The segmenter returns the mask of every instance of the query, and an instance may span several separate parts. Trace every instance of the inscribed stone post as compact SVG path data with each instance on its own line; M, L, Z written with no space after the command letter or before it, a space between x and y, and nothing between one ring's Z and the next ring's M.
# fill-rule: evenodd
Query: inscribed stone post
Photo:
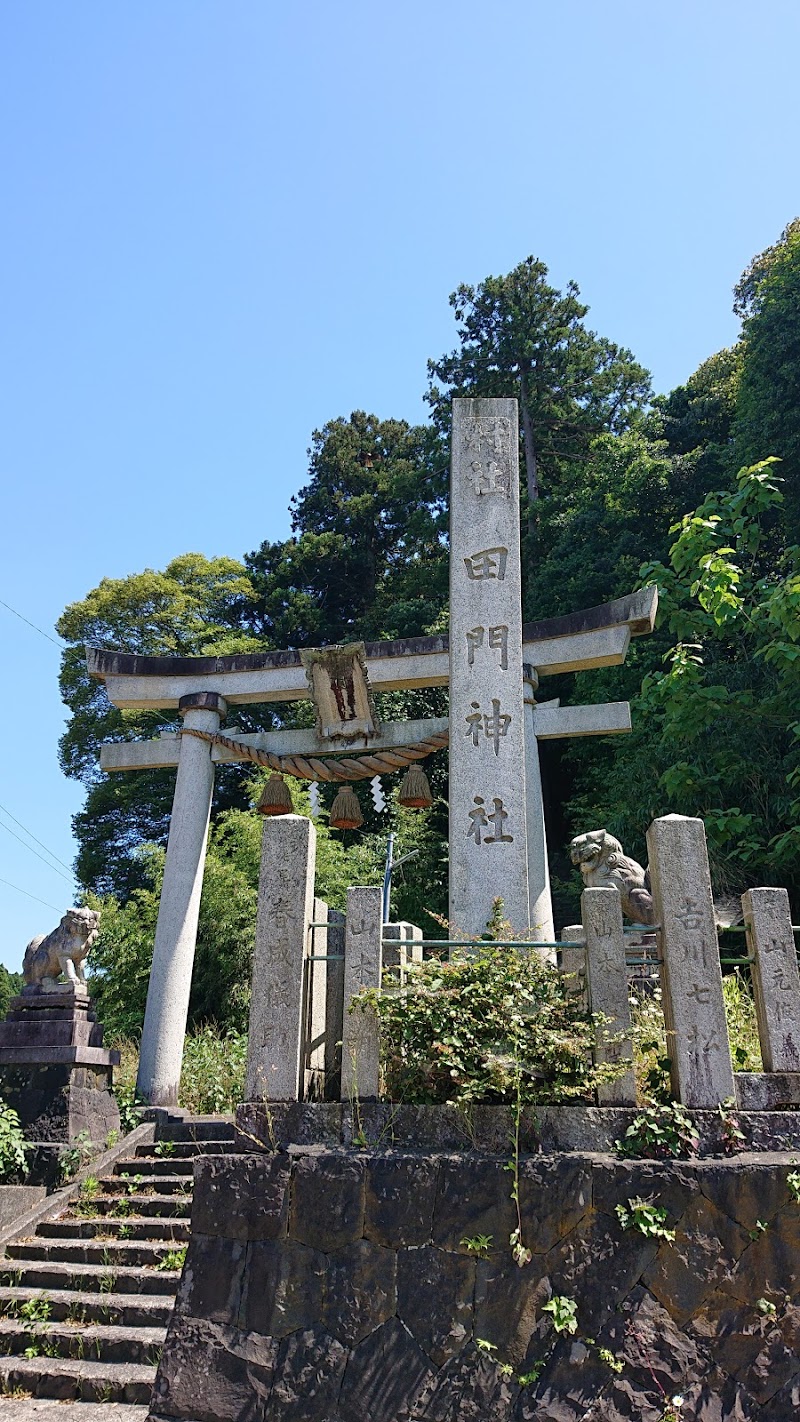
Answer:
M752 976L764 1070L768 1072L800 1072L800 980L788 894L785 889L764 887L747 891L742 898L748 945L753 958Z
M460 933L483 933L495 898L502 897L507 918L516 932L527 932L529 919L525 784L517 403L513 399L456 399L453 403L450 538L450 919Z
M590 1012L604 1015L607 1020L598 1026L594 1056L596 1063L613 1062L632 1058L631 1025L621 903L618 891L611 886L584 889L581 899L582 918L586 937L586 979ZM614 1080L597 1086L599 1105L631 1105L636 1103L636 1090L632 1066ZM608 1042L608 1036L621 1037L620 1041Z
M345 932L344 1005L342 1043L342 1099L377 1099L379 1088L379 1043L378 1022L373 1010L348 1010L352 999L364 988L381 988L381 977L383 924L382 915L382 889L375 887L353 887L348 889Z
M735 1094L722 987L722 978L703 820L672 814L655 820L647 833L651 881L661 949L663 999L673 1091L685 1106L712 1109Z
M316 835L314 824L303 816L286 815L264 818L255 948L253 964L246 1088L248 1100L290 1101L299 1099L302 1050L304 966L313 911Z

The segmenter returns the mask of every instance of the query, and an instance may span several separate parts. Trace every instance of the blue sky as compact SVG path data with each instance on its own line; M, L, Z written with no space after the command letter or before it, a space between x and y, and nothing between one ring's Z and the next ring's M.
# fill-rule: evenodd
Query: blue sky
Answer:
M742 269L800 210L797 74L800 9L794 0L671 0L667 3L512 0L403 0L403 4L194 0L110 4L95 0L32 0L0 9L0 140L3 199L0 229L0 468L4 509L0 597L51 636L60 611L106 576L122 576L189 550L236 555L288 532L288 497L304 482L309 434L325 420L361 407L383 416L422 419L426 361L455 343L448 294L460 283L507 271L531 252L546 261L556 284L577 279L598 331L631 347L663 391L684 380L705 357L736 338L730 291ZM16 967L28 937L50 928L70 899L71 817L82 794L59 773L55 749L63 723L56 646L0 605L3 687L0 708L0 804L64 862L49 868L7 833L20 827L0 811L0 882L5 963Z

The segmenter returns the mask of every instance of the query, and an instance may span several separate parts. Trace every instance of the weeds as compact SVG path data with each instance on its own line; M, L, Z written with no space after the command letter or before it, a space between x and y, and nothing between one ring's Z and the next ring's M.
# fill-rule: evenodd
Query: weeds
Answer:
M465 1237L460 1240L460 1244L473 1254L480 1258L487 1258L492 1247L493 1235L488 1235L479 1234L472 1237Z
M550 1314L552 1318L555 1331L560 1334L567 1333L571 1335L576 1333L578 1325L577 1320L577 1305L575 1300L566 1296L555 1295L542 1307L542 1312Z
M156 1265L156 1269L160 1271L173 1271L177 1272L182 1270L185 1260L187 1252L187 1246L185 1245L180 1247L166 1252Z
M699 1139L687 1111L679 1103L671 1102L667 1104L645 1107L626 1131L624 1137L616 1142L616 1147L620 1155L627 1157L639 1157L660 1159L685 1157L695 1153L699 1145Z
M66 1149L62 1151L59 1160L59 1170L61 1181L66 1182L73 1178L88 1162L95 1151L87 1130L82 1130L75 1136Z
M668 1242L675 1242L675 1230L666 1228L668 1213L665 1208L655 1205L652 1200L646 1200L641 1197L634 1197L629 1199L626 1206L620 1203L615 1206L615 1212L623 1230L637 1230L646 1237L663 1239Z
M740 1127L740 1123L736 1110L736 1104L734 1098L728 1098L719 1104L718 1111L721 1120L723 1149L726 1155L732 1155L745 1148L746 1138Z

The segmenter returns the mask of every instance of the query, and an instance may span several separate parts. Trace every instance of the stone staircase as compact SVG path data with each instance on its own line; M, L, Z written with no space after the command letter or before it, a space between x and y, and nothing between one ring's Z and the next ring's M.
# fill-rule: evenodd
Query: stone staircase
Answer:
M53 1410L38 1399L58 1399L57 1417L68 1422L72 1413L85 1422L102 1422L111 1415L130 1422L145 1418L190 1233L194 1159L198 1155L233 1151L233 1121L220 1118L168 1118L159 1122L156 1141L135 1147L134 1155L117 1160L110 1172L99 1179L89 1176L61 1215L41 1221L34 1235L7 1243L0 1271L0 1419L27 1418L48 1422Z

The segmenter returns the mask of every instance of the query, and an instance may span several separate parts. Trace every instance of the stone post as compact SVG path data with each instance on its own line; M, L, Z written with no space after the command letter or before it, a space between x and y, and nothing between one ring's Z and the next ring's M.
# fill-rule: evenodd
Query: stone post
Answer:
M255 947L252 981L246 1087L247 1100L292 1101L299 1099L303 1050L303 982L314 904L316 830L311 820L295 814L264 818Z
M377 1019L372 1011L349 1010L352 999L364 988L381 988L381 976L383 924L382 917L382 889L375 887L353 887L348 889L345 934L344 997L342 1056L341 1100L376 1099L379 1091L379 1035Z
M406 979L406 969L410 963L423 963L422 929L408 922L403 922L383 924L383 969L397 975L395 981L398 988L404 986Z
M582 917L586 940L586 981L590 1012L603 1014L607 1021L597 1028L594 1056L596 1063L615 1062L625 1058L632 1059L631 1024L621 903L618 891L612 887L585 888L581 898ZM599 1105L636 1105L636 1093L634 1073L631 1067L615 1080L599 1085L597 1089ZM607 1037L621 1035L623 1040L609 1044Z
M526 933L529 925L523 702L517 403L512 399L456 399L453 403L450 533L450 919L460 933L479 936L485 929L495 897L502 897L506 916L515 932Z
M551 895L538 742L535 731L535 693L538 683L538 675L532 667L523 664L524 686L525 783L526 797L526 823L529 893L529 921L533 942L553 944L555 935ZM556 949L541 949L541 955L547 962L556 963Z
M586 984L586 962L585 933L583 924L567 925L563 928L560 937L565 945L557 950L559 968L562 974L570 979L566 988L567 994L576 1000L580 1011L587 1011Z
M345 925L346 921L345 914L340 911L328 908L327 951L329 955L326 994L325 1057L326 1100L338 1100L340 1093L341 1071L341 1046L343 1029L344 978Z
M646 834L658 937L661 945L663 999L673 1092L685 1106L709 1109L734 1096L734 1084L722 988L722 978L703 820L672 814L655 820Z
M308 937L308 954L305 959L303 1053L304 1100L324 1099L327 1001L327 984L329 969L333 966L328 960L328 905L323 899L313 898L313 918Z
M214 777L210 743L185 734L181 739L177 773L141 1045L137 1085L138 1094L151 1105L170 1106L177 1103L193 967ZM203 692L182 697L178 707L187 729L217 731L226 713L226 701L214 692Z
M749 950L753 958L752 976L764 1070L768 1072L800 1072L800 975L791 923L790 905L787 890L780 888L757 888L745 892L742 901Z

